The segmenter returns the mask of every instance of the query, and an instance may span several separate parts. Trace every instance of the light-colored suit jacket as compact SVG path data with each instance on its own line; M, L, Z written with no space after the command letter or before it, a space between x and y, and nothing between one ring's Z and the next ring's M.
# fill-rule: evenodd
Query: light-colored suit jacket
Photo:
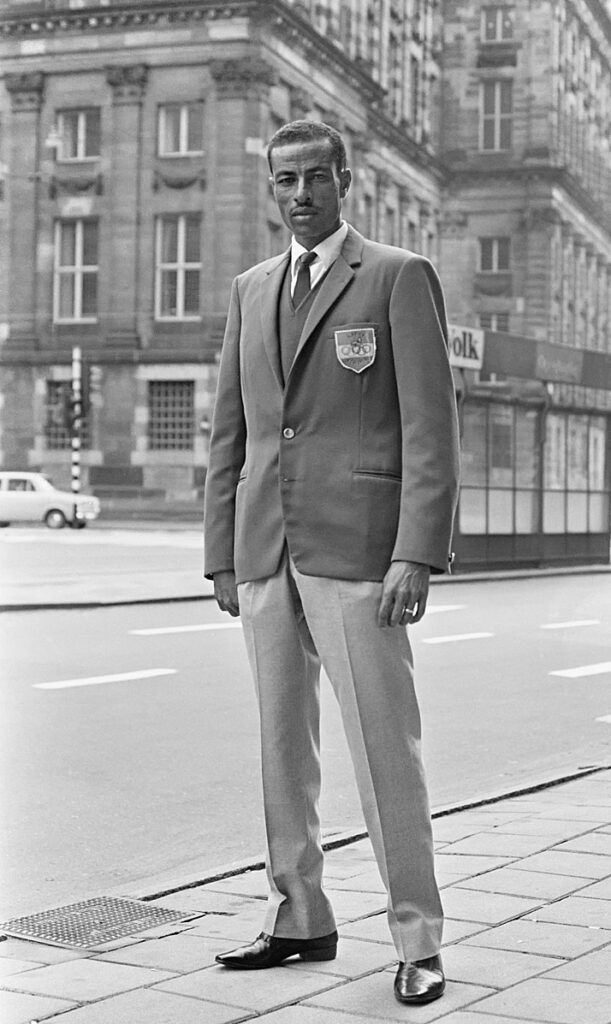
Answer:
M285 542L298 569L306 575L365 580L382 580L392 560L413 560L442 573L448 565L458 482L458 433L454 389L447 351L447 330L443 297L437 275L428 260L406 250L371 242L350 227L341 252L315 293L288 378L282 379L277 321L279 293L290 256L290 251L253 267L234 280L220 366L205 494L205 575L233 569L239 583L269 576L278 569Z

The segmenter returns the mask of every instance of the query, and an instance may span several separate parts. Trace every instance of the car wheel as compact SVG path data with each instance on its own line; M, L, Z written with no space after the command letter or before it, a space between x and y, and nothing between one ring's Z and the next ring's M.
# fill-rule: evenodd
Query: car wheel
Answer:
M5 528L10 526L10 522L5 521L1 521L3 522L0 522L0 528Z
M58 509L52 509L47 512L44 520L47 526L52 529L59 529L64 527L66 523L66 518L63 512Z

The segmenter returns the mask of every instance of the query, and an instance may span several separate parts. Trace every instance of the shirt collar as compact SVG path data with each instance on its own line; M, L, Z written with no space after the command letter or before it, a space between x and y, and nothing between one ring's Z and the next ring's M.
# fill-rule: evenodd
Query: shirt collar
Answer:
M340 227L332 234L316 245L312 251L316 253L318 259L313 262L313 269L322 264L324 270L328 270L338 257L348 232L348 224L343 220ZM293 237L291 244L291 272L294 277L297 273L296 261L307 250Z

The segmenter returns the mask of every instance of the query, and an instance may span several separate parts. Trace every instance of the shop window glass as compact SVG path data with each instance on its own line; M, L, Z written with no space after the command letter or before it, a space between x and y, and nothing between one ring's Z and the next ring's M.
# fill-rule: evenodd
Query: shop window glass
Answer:
M564 489L566 485L566 417L561 414L547 414L546 421L545 456L544 475L544 485L546 489Z
M588 486L588 416L568 415L568 444L567 448L568 460L568 490L586 490Z
M588 497L587 493L579 492L569 492L567 498L567 532L572 533L588 533Z
M486 452L487 448L486 437L486 406L470 405L465 405L463 419L462 458L461 456L463 485L486 486Z
M488 532L491 534L513 534L513 491L510 489L493 489L488 490Z
M482 535L486 533L486 490L467 487L462 487L460 501L460 530L462 534L467 535L477 534Z
M539 526L539 496L537 491L531 490L517 490L515 493L515 532L518 534L532 534L538 532Z
M603 533L609 531L609 500L608 495L600 493L589 494L589 531L593 533Z
M603 491L605 484L605 458L606 436L606 425L604 417L594 417L590 419L589 440L589 454L588 465L589 488L594 491Z
M489 460L489 484L499 486L512 487L513 481L514 455L513 450L513 430L514 410L512 406L492 405L490 409Z
M516 413L515 447L516 451L515 466L516 486L521 487L537 487L539 476L539 447L537 441L537 429L538 413L534 410L526 410L517 408Z
M544 533L553 534L560 534L565 532L566 521L565 518L565 495L564 491L547 491L544 493L543 512L543 529Z

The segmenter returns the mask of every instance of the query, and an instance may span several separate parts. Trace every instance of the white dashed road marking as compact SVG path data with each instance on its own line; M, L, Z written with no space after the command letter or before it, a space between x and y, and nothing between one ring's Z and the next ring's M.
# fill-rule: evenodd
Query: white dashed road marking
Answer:
M462 604L452 604L448 605L427 605L426 611L426 615L457 610L461 610L468 606Z
M569 678L577 678L597 675L611 673L611 661L573 668L571 669L557 670L550 672L551 675Z
M161 669L152 669L135 671L131 672L98 676L33 684L34 688L47 689L59 689L88 686L117 682L145 679L174 674L178 671L175 669L159 668Z
M608 716L602 716L595 719L597 722L601 722L609 724L611 724L611 715L606 715Z
M221 630L235 628L242 628L241 621L201 624L167 627L135 629L129 631L130 635L149 636L178 633Z
M590 619L586 620L577 620L562 622L542 624L539 628L548 630L581 627L600 624L600 620L596 619Z
M468 640L488 638L494 636L494 634L489 632L478 632L474 633L458 634L431 638L427 638L422 640L423 643L432 644L439 644L463 641Z

